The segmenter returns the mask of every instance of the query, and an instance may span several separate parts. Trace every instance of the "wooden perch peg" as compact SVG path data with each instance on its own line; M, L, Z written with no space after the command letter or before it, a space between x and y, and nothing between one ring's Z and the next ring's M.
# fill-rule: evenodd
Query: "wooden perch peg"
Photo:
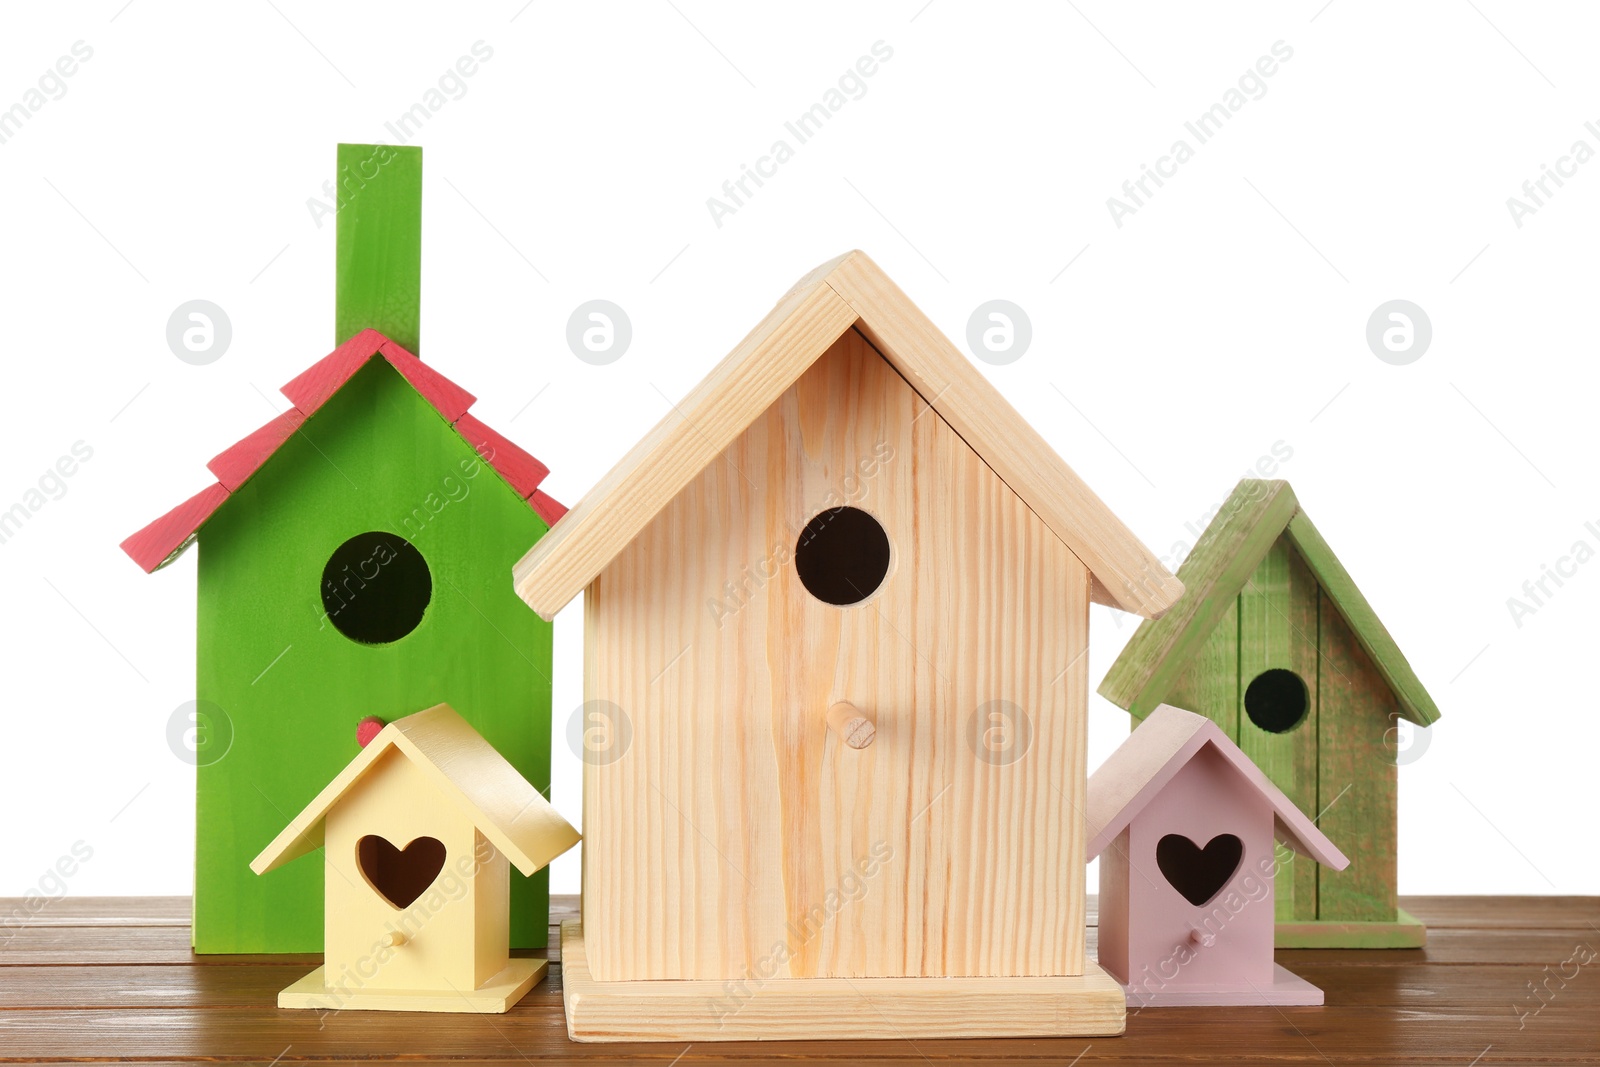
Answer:
M826 717L828 726L844 744L853 749L862 749L872 744L875 737L875 726L862 712L849 702L842 701L834 704L828 709Z

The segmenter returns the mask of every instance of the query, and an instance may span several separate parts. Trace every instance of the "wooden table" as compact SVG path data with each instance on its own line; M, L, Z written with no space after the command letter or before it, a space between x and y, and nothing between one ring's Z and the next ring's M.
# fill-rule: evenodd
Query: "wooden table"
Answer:
M1326 991L1325 1008L1130 1009L1126 1036L1105 1039L743 1043L680 1045L578 1045L566 1040L558 970L509 1014L495 1016L279 1011L275 993L317 963L318 957L195 956L190 952L187 898L70 898L52 902L24 921L18 900L0 900L0 956L0 1061L278 1062L406 1058L413 1063L477 1061L680 1064L817 1060L903 1063L1030 1061L1087 1064L1105 1061L1239 1064L1276 1061L1406 1064L1600 1063L1600 897L1410 897L1402 904L1430 927L1426 949L1377 951L1279 951L1277 960ZM553 920L574 914L576 898L555 898Z

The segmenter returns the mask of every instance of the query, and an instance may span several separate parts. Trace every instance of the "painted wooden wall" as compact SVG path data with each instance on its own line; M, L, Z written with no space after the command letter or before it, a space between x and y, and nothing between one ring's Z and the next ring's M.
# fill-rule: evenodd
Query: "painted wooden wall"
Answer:
M327 868L326 983L358 992L384 990L471 991L503 968L508 957L508 860L485 841L458 797L445 794L397 749L390 749L331 808L326 819L324 856ZM428 889L403 909L384 899L363 872L356 854L361 837L377 834L401 849L422 837L433 837L446 847L445 863ZM406 943L397 947L382 942L391 930L405 935Z
M1084 567L859 334L852 329L652 522L586 591L587 697L614 704L632 729L627 751L585 768L584 917L590 965L596 980L869 976L1079 974L1084 966L1083 829L1089 575ZM816 600L801 586L790 558L800 530L820 510L848 502L880 520L893 546L889 575L869 601L842 609ZM862 751L846 748L825 725L825 710L837 700L849 700L876 720L876 741Z
M198 588L198 697L221 708L232 726L232 746L219 761L198 768L195 947L202 952L316 952L323 948L323 870L317 862L292 864L262 879L247 864L357 753L355 723L369 713L391 720L445 701L451 704L534 785L549 787L551 627L525 608L507 580L513 563L548 527L390 366L373 359L214 515L201 534ZM365 646L343 635L325 618L320 591L324 566L332 552L349 537L375 529L400 534L421 552L431 573L432 598L417 629L394 643ZM512 935L516 947L543 946L548 932L547 876L541 871L532 879L512 874Z
M1272 869L1274 858L1273 813L1268 803L1212 745L1206 745L1191 759L1136 817L1126 833L1125 855L1110 858L1124 867L1125 914L1118 918L1127 924L1117 941L1125 945L1127 982L1141 987L1139 1003L1160 998L1161 991L1206 984L1270 986L1273 974L1273 910L1270 900L1272 889L1261 873ZM1183 835L1202 848L1222 833L1239 838L1244 850L1234 873L1205 904L1192 905L1168 881L1155 860L1159 840L1169 834ZM1189 941L1192 930L1214 938L1212 945L1202 949Z
M1164 700L1215 720L1301 810L1318 819L1318 827L1352 856L1350 868L1337 873L1296 857L1281 867L1275 892L1278 921L1393 921L1396 916L1397 779L1393 748L1384 738L1394 725L1395 701L1351 631L1288 539L1280 537ZM1308 686L1309 705L1305 718L1291 730L1277 735L1256 727L1244 710L1244 694L1252 679L1269 668L1292 669Z

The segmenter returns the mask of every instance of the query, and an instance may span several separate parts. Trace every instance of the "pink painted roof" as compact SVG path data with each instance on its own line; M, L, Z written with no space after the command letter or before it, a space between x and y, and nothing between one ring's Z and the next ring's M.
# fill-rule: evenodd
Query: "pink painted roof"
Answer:
M194 539L199 529L232 493L244 484L289 438L369 360L380 355L412 385L464 439L547 524L554 525L567 509L538 488L549 470L540 461L468 413L476 398L379 332L363 330L281 388L293 406L213 458L206 466L218 481L121 542L122 549L148 573L177 557Z
M1090 777L1088 784L1088 826L1090 838L1085 859L1092 860L1112 843L1154 797L1160 793L1203 746L1210 744L1245 778L1274 810L1276 837L1297 852L1339 871L1348 866L1349 860L1211 719L1164 703L1151 712L1109 759Z

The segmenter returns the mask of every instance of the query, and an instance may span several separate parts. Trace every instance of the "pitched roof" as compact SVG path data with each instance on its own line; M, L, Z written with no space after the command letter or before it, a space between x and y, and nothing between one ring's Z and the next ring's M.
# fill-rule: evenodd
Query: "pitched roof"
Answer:
M1378 616L1300 506L1287 481L1246 479L1241 480L1177 571L1186 591L1174 609L1157 621L1142 622L1098 688L1101 695L1140 718L1160 702L1232 604L1273 544L1286 535L1397 699L1402 716L1423 727L1439 719L1439 710Z
M824 264L800 281L729 355L640 441L514 568L515 589L538 614L549 620L605 568L663 507L794 383L847 329L857 327L932 409L937 412L1092 572L1095 600L1154 618L1179 598L1181 585L894 283L863 252L855 251Z
M566 508L537 488L549 470L535 458L467 413L475 397L378 331L363 330L281 388L281 392L295 405L214 457L207 465L218 481L121 542L122 549L148 573L174 560L194 539L199 530L231 494L239 489L308 419L374 357L384 358L456 431L547 524L553 525L565 512Z
M446 703L389 723L363 749L250 864L258 876L323 845L326 812L390 749L398 749L446 795L455 798L478 828L524 875L531 875L576 844L580 835L497 751Z
M1090 837L1085 860L1092 860L1108 847L1205 745L1211 745L1273 808L1275 836L1296 851L1338 871L1344 869L1350 861L1317 827L1313 820L1300 811L1214 722L1203 716L1164 704L1154 710L1088 781L1088 826Z

